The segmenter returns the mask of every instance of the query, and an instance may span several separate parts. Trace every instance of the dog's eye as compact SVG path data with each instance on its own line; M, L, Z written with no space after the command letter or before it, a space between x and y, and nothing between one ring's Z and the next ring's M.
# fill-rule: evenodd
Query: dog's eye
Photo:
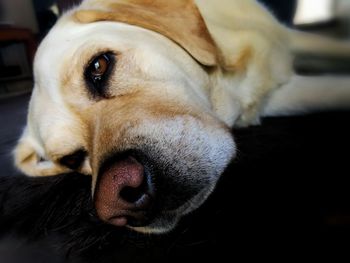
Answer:
M93 89L91 90L94 94L96 93L101 96L105 96L105 85L109 75L113 60L113 56L109 53L104 53L106 54L101 54L96 57L90 62L85 71L85 78L89 85Z
M94 81L101 81L104 75L107 71L110 61L110 60L107 55L104 54L94 59L90 66L89 67L89 73L91 77Z

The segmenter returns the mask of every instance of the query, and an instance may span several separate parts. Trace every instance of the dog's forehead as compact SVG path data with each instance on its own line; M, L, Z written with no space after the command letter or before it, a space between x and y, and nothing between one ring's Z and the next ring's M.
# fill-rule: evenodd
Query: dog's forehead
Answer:
M103 22L87 24L83 24L76 22L71 16L67 15L60 19L44 39L41 43L36 54L34 65L35 88L43 92L48 93L49 97L55 100L59 100L60 96L58 92L59 83L62 79L62 73L66 72L71 74L73 67L84 67L87 62L91 59L95 51L113 49L117 51L122 51L128 49L135 49L139 43L143 43L143 49L147 49L149 41L140 41L139 37L146 40L147 36L141 29L120 23L107 22ZM134 31L138 31L136 35ZM74 64L74 61L79 62Z
M139 27L117 22L104 21L100 22L83 24L74 20L72 15L67 15L60 19L44 39L40 45L36 55L34 66L34 72L36 83L39 88L50 89L48 86L55 86L62 76L60 74L65 71L70 73L73 69L68 66L82 66L92 59L92 56L103 51L113 50L117 52L132 51L139 67L147 71L147 74L169 76L174 75L175 70L181 68L185 71L190 72L192 76L202 74L202 70L199 70L192 58L183 50L174 43L165 37L157 33ZM171 73L163 71L168 68L172 68ZM77 64L68 62L79 61Z
M48 69L52 72L58 72L52 68L60 64L64 59L68 59L84 49L88 49L90 47L88 46L99 45L103 47L104 42L112 41L119 48L126 44L124 38L118 38L118 31L123 31L122 29L123 25L115 25L115 23L106 22L86 24L81 24L76 22L71 19L67 19L58 22L48 34L41 43L37 52L34 67L35 73L41 73L42 70ZM133 37L127 36L128 47L132 46L134 42ZM123 35L127 34L127 30L124 30Z
M139 27L117 22L103 21L92 23L81 23L75 20L72 11L62 17L44 39L40 45L36 55L34 66L35 87L37 96L42 96L57 104L63 105L64 101L61 90L63 80L67 75L72 76L78 81L82 77L84 69L94 56L106 51L112 51L118 54L126 54L129 59L123 60L126 63L133 61L131 65L121 67L128 70L125 75L129 74L134 70L129 66L133 65L143 72L147 79L164 83L172 83L178 86L177 90L182 89L186 90L190 87L195 90L202 86L207 86L207 76L205 72L188 53L176 44L167 38L155 32ZM208 100L200 96L205 103L208 104ZM125 72L119 72L120 76ZM197 93L202 94L198 90Z
M142 28L122 23L105 21L93 23L83 24L75 21L72 16L66 15L66 17L61 18L44 39L40 45L36 55L34 66L34 73L37 84L43 84L47 85L53 80L61 79L59 75L62 71L62 65L67 65L66 61L74 61L74 59L79 59L79 66L88 62L94 54L94 52L111 50L119 52L130 51L137 52L137 56L142 58L138 62L141 67L146 60L148 64L144 66L150 70L152 61L156 59L162 59L161 63L157 64L173 63L177 60L183 59L184 54L179 54L181 58L173 58L168 60L165 58L169 52L169 48L176 48L176 45L164 37L153 32ZM177 48L179 53L184 53L181 49ZM72 69L63 69L69 71Z

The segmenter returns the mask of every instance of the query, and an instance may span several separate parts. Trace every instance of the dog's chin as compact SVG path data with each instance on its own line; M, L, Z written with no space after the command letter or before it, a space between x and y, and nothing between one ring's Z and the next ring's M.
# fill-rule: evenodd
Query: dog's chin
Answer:
M199 193L180 207L175 210L171 211L161 212L158 216L154 218L150 224L146 226L138 227L126 226L129 228L137 232L148 234L163 234L171 231L175 228L182 217L192 212L202 205L207 199L215 187L214 183L213 185L208 187L204 189Z

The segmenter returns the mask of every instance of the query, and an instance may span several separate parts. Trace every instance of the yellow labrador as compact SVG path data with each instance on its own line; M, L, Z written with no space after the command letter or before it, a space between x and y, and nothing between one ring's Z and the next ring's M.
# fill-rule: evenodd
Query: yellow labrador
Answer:
M331 92L328 97L315 95L315 90L306 87L302 89L295 85L300 79L293 77L291 83L277 89L291 80L291 43L294 47L301 43L293 38L296 34L282 26L261 6L253 0L178 0L174 1L158 0L85 0L81 5L65 13L42 42L37 52L34 65L35 85L29 109L27 126L15 150L16 165L26 174L32 176L47 176L72 171L76 171L92 176L92 189L97 214L103 220L117 226L127 226L141 232L165 232L173 228L182 216L192 211L202 204L214 188L219 177L234 156L236 151L230 128L236 125L248 125L258 123L261 116L321 106L329 102L346 105L350 100L350 89L341 88ZM339 45L338 52L345 52L350 50L346 45ZM325 88L319 87L318 92L328 92ZM304 38L299 34L299 40Z

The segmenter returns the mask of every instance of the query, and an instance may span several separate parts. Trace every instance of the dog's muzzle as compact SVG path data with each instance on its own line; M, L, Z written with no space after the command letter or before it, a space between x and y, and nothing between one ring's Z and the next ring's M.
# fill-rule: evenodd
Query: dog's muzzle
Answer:
M213 125L209 125L191 116L181 116L155 121L143 121L138 125L127 129L120 128L120 126L104 125L104 129L97 132L92 156L96 158L92 161L96 175L93 178L94 203L98 217L104 221L117 226L126 226L140 232L157 233L163 233L172 229L182 217L200 206L207 198L214 188L221 174L234 155L235 149L232 136L226 129Z

